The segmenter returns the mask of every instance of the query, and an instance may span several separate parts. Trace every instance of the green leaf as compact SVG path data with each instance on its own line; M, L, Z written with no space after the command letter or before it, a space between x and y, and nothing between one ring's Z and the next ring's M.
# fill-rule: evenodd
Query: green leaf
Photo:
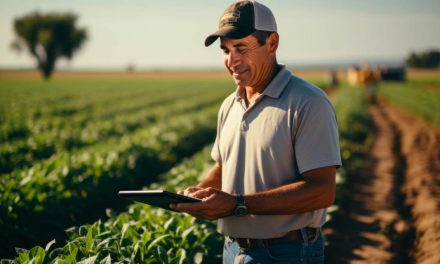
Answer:
M194 263L197 264L201 264L203 261L204 254L200 252L197 252L194 257Z
M90 252L91 248L93 244L93 239L92 234L93 230L91 226L87 231L86 242L86 252Z
M121 245L124 238L128 228L129 228L129 224L128 223L124 223L122 228L120 238L120 242L119 242Z
M174 216L170 218L164 225L165 230L168 230L169 227L172 223L175 218Z
M160 236L154 240L153 240L151 244L148 245L147 250L148 251L157 244L163 239L166 237L170 236L169 234L165 234L165 235Z
M69 253L69 257L68 255L65 260L69 262L67 263L75 263L76 261L76 257L78 252L78 248L74 248L70 254Z
M93 255L95 256L90 257L79 262L77 263L80 264L94 264L94 261L95 263L97 257L99 256L97 255Z
M181 236L183 241L184 240L185 240L188 235L197 227L195 226L196 225L192 226L184 231Z
M137 241L133 249L133 251L131 255L131 261L134 262L134 260L136 256L136 255L138 252L143 243L141 242L143 241Z
M179 248L180 254L179 264L183 264L186 258L186 252L182 247L180 250Z
M27 250L19 248L15 248L16 252L18 253L18 257L15 259L20 263L26 263L30 261L29 250Z
M49 251L49 250L52 245L56 243L56 241L54 238L53 240L46 244L45 251Z
M46 253L42 247L37 246L37 247L32 248L30 252L31 258L31 262L35 264L42 264L44 261L46 254Z
M107 257L100 261L100 264L111 264L112 262L111 263L111 258L110 254L108 255L107 256Z
M146 243L150 241L151 237L151 233L148 231L146 231L142 234L141 238L142 242L143 240L145 244Z
M17 254L22 254L23 253L28 254L30 251L26 249L16 247L15 250Z

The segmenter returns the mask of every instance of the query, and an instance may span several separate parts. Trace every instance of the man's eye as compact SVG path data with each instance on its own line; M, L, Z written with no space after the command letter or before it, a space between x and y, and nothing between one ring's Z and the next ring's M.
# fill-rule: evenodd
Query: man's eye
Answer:
M230 52L227 50L222 50L223 54L228 54Z

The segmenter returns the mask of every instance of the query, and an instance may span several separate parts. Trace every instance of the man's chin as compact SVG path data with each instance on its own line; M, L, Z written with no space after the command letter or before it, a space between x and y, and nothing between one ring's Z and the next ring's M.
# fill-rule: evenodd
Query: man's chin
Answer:
M234 81L237 86L245 86L245 81L240 79L233 78Z

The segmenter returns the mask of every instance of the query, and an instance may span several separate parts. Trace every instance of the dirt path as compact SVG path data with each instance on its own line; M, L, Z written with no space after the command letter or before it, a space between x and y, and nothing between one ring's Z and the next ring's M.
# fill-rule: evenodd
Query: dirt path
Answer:
M335 216L333 229L327 231L329 245L326 250L328 263L440 263L440 186L439 172L440 152L440 137L438 132L410 114L404 111L381 102L369 109L375 125L375 138L370 154L371 168L350 179L340 208Z
M415 238L414 245L412 246L415 263L440 263L440 133L424 122L416 118L406 111L384 104L383 108L390 121L394 123L401 136L401 151L406 163L404 182L402 186L402 191L406 196L405 203L410 206L413 221L412 224L415 230Z

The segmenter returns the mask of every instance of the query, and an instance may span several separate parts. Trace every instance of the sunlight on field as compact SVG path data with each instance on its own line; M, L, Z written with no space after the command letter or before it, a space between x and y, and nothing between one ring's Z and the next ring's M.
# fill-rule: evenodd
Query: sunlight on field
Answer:
M137 204L129 206L114 195L119 188L137 188L146 187L176 190L195 183L212 162L209 153L216 131L217 111L223 99L235 89L234 83L226 71L208 72L57 72L50 81L44 81L37 72L3 72L0 76L0 215L3 221L0 232L0 257L15 257L13 247L34 248L34 251L23 251L18 264L40 258L79 261L83 260L118 261L129 259L135 262L153 261L159 259L166 262L200 259L221 260L222 236L216 232L214 223ZM351 235L350 241L355 241L358 234L348 223L338 227L338 221L347 220L347 210L354 210L371 203L371 196L357 201L353 209L348 202L356 195L346 197L351 192L356 193L359 182L376 177L370 150L376 139L371 109L378 106L399 116L404 112L411 116L411 124L436 124L438 120L440 71L409 69L407 82L382 82L379 88L380 105L369 105L365 99L365 90L360 87L341 85L331 91L331 98L337 111L343 167L337 171L337 201L328 211L328 222L324 227L330 249L329 258L340 259L338 236ZM293 73L312 82L328 91L329 70L299 70L293 69ZM423 235L426 230L417 226L409 217L408 224ZM423 134L417 146L437 137ZM370 226L376 236L384 233L384 227ZM421 125L417 125L418 131L437 133ZM396 171L406 169L405 164L396 164ZM57 242L44 249L45 245L55 238ZM430 181L429 173L423 173L424 180ZM431 187L422 185L421 190L427 190ZM394 122L396 127L406 122ZM418 156L422 160L435 160ZM423 162L413 162L422 167ZM417 154L428 152L418 150ZM354 222L363 220L352 218Z
M411 79L415 79L419 80L424 79L440 79L440 69L415 69L411 68L407 70L408 78Z
M55 79L62 78L113 78L117 79L122 78L188 78L193 78L197 77L204 78L230 78L230 77L226 70L221 70L217 71L149 71L141 72L135 71L136 72L117 71L94 71L86 72L88 71L68 72L55 72L53 76ZM329 70L316 70L312 69L308 70L297 69L293 68L291 72L305 79L324 80L328 79ZM0 71L0 79L38 79L42 76L36 71Z

